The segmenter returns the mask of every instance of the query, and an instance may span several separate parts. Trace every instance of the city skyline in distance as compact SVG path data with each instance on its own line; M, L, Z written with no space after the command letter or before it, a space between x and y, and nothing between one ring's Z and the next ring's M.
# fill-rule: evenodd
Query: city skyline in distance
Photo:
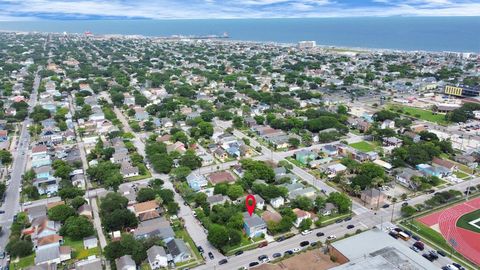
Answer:
M213 0L87 0L80 1L60 0L31 0L27 1L5 0L0 0L0 21L39 20L77 20L132 19L225 19L234 18L238 19L259 18L303 18L356 17L421 16L480 16L480 2L472 0L409 0L405 1L397 0L345 0L239 0L235 1Z

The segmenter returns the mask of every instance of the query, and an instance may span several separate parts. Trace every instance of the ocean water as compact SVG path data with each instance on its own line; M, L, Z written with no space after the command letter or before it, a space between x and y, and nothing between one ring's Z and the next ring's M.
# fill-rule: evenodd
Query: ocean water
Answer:
M232 40L290 43L295 43L302 40L314 40L320 45L345 47L374 48L411 50L473 52L480 53L480 17L392 17L378 18L369 17L365 18L326 18L304 19L277 19L187 20L93 20L47 21L0 22L0 30L82 33L86 31L90 31L95 34L136 34L148 36L198 35L221 35L226 32Z

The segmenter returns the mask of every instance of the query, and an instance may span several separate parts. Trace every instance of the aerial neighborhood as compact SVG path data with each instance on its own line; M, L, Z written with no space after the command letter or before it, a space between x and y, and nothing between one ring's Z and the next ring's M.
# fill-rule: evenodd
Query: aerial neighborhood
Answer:
M446 265L452 269L479 269L480 250L458 238L442 239L445 223L425 215L472 198L469 205L479 207L480 183L478 164L480 157L480 64L478 55L468 53L337 50L305 42L294 45L217 40L167 39L140 36L24 33L0 32L0 180L1 212L0 258L3 269L53 270L58 269L282 269L278 263L297 269L440 269ZM255 197L253 213L247 212L247 195ZM480 228L473 220L471 227Z

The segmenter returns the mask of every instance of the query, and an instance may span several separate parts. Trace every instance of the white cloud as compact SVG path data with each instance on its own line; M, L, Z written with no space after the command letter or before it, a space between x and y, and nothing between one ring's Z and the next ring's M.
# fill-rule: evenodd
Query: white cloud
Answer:
M377 3L373 5L358 5L354 7L340 1L324 0L192 0L185 1L175 0L83 0L76 1L68 0L31 0L27 1L9 0L0 0L0 19L16 20L45 15L56 16L62 18L62 14L75 17L84 17L93 16L142 18L155 19L169 19L176 18L183 19L214 18L260 18L283 17L349 17L356 16L360 17L367 16L480 16L480 3L476 1L428 0L372 0Z

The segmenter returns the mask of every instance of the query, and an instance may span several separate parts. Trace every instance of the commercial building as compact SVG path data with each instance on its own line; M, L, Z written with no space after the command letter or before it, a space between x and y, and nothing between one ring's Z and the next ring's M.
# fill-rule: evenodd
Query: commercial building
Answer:
M460 85L458 86L446 85L444 89L444 93L450 95L462 97L476 97L480 96L480 87L471 87Z
M366 269L373 270L398 270L402 269L419 270L430 270L439 269L435 265L412 250L406 245L391 237L386 233L378 229L373 229L333 243L328 246L330 255L336 258L336 261L342 264L331 269L337 270L362 270Z

